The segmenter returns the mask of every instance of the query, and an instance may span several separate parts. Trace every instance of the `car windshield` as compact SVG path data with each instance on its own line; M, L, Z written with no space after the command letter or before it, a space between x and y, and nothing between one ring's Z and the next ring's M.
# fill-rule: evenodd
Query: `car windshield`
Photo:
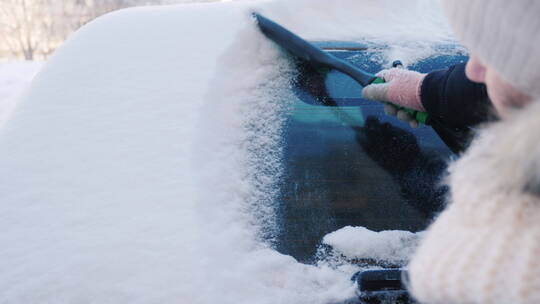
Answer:
M431 128L424 125L414 128L396 118L384 114L382 104L360 98L361 87L349 77L338 72L331 72L324 78L301 79L295 84L296 98L293 102L284 133L284 149L285 175L281 188L277 248L280 252L291 255L302 262L313 262L322 237L331 232L346 226L361 226L374 231L391 230L406 230L415 232L423 230L442 205L446 189L440 185L441 176L452 153ZM331 53L373 73L385 68L373 60L378 51L364 46L338 46L334 44L325 46ZM445 47L445 53L423 59L406 68L426 72L466 61L466 56L458 52L447 51L452 48ZM332 106L323 105L319 102L325 94L331 97ZM312 89L323 84L324 90Z

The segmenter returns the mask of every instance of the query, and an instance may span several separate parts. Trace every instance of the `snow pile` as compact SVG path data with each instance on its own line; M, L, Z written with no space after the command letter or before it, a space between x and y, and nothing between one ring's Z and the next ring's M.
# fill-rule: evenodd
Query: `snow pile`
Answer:
M324 236L322 243L331 246L335 252L343 255L349 259L367 259L386 262L400 265L406 262L410 257L414 251L419 241L420 233L414 233L407 231L385 231L377 232L369 230L363 227L354 227L348 226Z
M289 93L288 81L293 72L286 56L257 31L249 13L254 7L302 34L319 39L399 39L395 49L413 59L413 40L420 37L415 25L407 32L402 23L416 21L410 14L429 14L435 10L431 4L425 9L421 1L409 2L398 15L388 8L403 5L400 1L326 1L288 0L272 2L240 2L129 9L102 17L82 28L50 60L35 79L28 93L0 133L0 300L7 303L53 302L58 303L90 302L109 303L324 303L337 302L353 295L350 270L302 264L271 249L275 228L275 199L282 170L280 142ZM438 32L428 17L424 23L432 26L422 37ZM401 34L396 36L394 23L400 23Z
M368 0L357 1L345 0L326 1L322 0L305 0L287 1L283 0L271 2L260 10L264 14L304 38L311 40L331 40L356 41L365 43L386 44L391 41L391 47L383 61L389 68L392 61L399 58L406 66L431 55L436 51L432 48L434 44L455 43L455 39L452 34L441 11L437 0L423 0L407 1L385 0L378 1Z
M0 63L0 129L2 125L4 125L10 114L16 106L16 102L19 98L19 94L26 88L32 78L37 72L41 66L41 63L35 62L7 62L5 63Z

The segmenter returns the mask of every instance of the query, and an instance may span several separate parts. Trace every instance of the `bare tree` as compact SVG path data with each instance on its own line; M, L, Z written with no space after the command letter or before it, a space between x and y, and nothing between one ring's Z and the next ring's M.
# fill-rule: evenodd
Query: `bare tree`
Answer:
M21 52L26 60L33 60L35 51L39 46L39 37L42 36L44 31L48 30L41 25L44 20L42 11L40 11L40 7L44 0L2 0L2 5L0 5L0 33L3 41L10 51L16 53Z

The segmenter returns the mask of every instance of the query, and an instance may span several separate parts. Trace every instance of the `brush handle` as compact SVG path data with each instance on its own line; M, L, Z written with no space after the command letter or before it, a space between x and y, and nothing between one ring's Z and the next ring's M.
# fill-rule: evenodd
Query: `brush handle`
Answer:
M408 108L403 107L392 103L392 105L396 106L399 110L403 110L409 114L419 123L427 124L429 117L427 113ZM380 84L385 83L385 79L378 77L377 77L370 83L375 84Z

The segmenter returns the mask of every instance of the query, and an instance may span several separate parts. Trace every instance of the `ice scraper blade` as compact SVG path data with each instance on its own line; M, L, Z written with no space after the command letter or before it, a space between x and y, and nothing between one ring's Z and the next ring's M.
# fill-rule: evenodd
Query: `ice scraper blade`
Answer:
M364 87L372 83L384 83L384 79L377 77L358 68L348 62L338 58L324 51L271 20L257 13L252 13L257 22L258 27L265 36L280 46L299 59L315 66L339 71L348 75ZM427 123L428 117L426 113L401 107L400 108L406 111L414 117L419 123Z
M296 57L315 65L338 70L348 75L364 86L366 86L375 81L377 77L361 70L355 67L349 63L334 56L324 51L293 33L271 20L257 13L253 13L259 27L265 36L289 52Z

